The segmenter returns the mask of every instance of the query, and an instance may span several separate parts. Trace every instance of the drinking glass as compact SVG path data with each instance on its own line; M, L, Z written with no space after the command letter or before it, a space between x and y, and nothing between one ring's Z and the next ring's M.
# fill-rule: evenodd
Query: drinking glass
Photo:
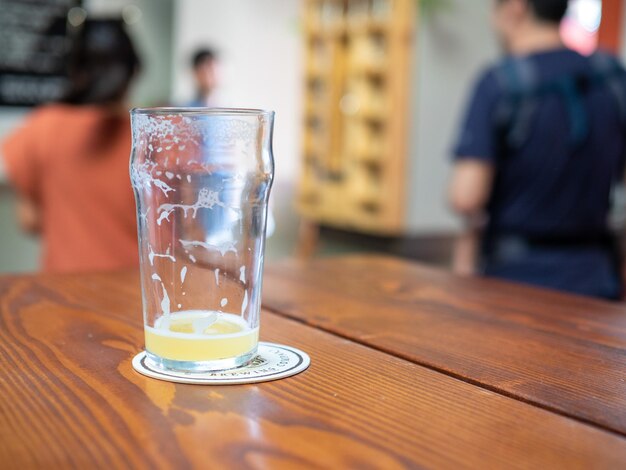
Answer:
M253 359L257 350L267 209L274 168L272 150L273 112L247 109L165 108L138 108L131 111L132 133L131 178L136 200L145 340L147 360L154 366L169 370L196 372L228 369L245 365Z

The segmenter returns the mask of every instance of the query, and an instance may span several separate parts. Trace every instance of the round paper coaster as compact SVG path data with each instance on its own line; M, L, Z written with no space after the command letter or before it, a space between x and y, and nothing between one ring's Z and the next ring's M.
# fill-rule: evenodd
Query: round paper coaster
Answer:
M229 370L199 373L168 371L153 367L146 359L146 354L143 350L133 358L132 365L137 372L152 378L173 382L191 384L219 385L255 383L276 380L295 375L305 370L310 365L310 357L304 352L292 347L271 343L259 342L257 355L248 366Z

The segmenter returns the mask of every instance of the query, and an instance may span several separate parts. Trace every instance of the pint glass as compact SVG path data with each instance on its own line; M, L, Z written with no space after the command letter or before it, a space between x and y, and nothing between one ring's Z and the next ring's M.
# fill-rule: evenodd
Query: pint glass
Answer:
M131 111L133 141L130 172L136 200L146 356L152 364L163 369L196 372L228 369L245 365L253 359L257 350L267 207L273 176L272 134L274 112L244 109L164 108L139 108Z

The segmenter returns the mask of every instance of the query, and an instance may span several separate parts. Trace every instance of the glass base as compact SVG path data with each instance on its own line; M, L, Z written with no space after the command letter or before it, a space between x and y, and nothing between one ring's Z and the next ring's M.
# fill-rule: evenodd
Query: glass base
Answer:
M184 361L172 360L160 357L153 354L148 350L146 350L146 359L152 367L158 368L166 371L191 372L197 373L218 371L232 369L246 366L257 356L257 347L247 353L236 357L209 361Z

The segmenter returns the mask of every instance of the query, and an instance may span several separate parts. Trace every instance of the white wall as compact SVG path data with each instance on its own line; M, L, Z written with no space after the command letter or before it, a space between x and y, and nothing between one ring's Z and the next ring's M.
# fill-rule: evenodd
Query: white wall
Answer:
M285 186L291 186L297 177L299 169L300 151L302 76L302 48L299 26L301 3L296 0L180 0L175 3L174 52L173 83L175 100L181 104L193 97L193 84L190 71L190 58L196 48L208 45L217 48L220 59L221 82L218 106L272 109L276 111L274 142L274 151L276 166L275 195Z
M450 0L449 5L422 15L416 37L417 45L414 61L411 129L410 158L407 217L412 232L419 233L451 231L456 228L458 222L446 207L445 190L451 166L451 154L462 113L472 86L480 70L498 56L498 47L489 22L492 0Z

